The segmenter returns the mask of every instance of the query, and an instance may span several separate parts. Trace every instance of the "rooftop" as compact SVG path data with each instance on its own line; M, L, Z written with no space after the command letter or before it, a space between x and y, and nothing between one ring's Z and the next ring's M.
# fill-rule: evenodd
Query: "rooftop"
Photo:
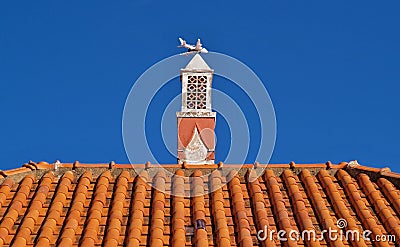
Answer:
M257 231L267 226L272 230L314 230L318 233L330 227L337 229L336 222L341 218L347 220L347 229L371 230L373 235L393 234L400 241L399 217L400 209L400 174L394 173L387 168L380 169L363 166L355 162L335 164L328 162L324 164L245 164L238 170L224 174L224 169L237 165L222 164L190 166L174 164L169 165L137 164L98 164L29 162L20 168L0 172L0 246L33 246L35 242L39 246L227 246L372 246L370 241L324 240L318 241L281 242L276 237L272 240L259 241L256 236ZM393 242L375 242L375 246L395 246ZM262 175L253 181L254 173L262 168ZM184 193L191 193L192 197L183 197ZM169 177L166 171L176 175Z

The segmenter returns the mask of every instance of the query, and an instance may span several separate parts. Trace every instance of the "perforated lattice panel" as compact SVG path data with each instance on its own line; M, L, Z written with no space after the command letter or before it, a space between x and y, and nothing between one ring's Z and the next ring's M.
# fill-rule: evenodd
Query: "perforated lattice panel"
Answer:
M188 76L187 92L187 96L186 100L188 109L206 109L206 102L207 96L206 98L207 84L207 77L205 76Z

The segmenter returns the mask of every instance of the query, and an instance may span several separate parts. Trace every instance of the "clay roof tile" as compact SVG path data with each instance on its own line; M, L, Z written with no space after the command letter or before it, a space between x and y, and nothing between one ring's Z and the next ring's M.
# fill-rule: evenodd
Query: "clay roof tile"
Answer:
M165 165L167 172L160 172L160 165L155 164L121 165L113 163L107 164L58 163L57 168L52 164L30 162L24 167L2 172L7 176L0 187L0 219L0 246L20 243L32 246L36 240L39 246L91 246L95 245L112 246L165 245L180 246L187 245L208 246L271 246L284 244L275 238L258 241L255 234L266 226L272 229L283 230L321 229L335 228L337 219L342 218L348 222L348 229L368 229L377 234L392 234L400 239L400 229L397 217L400 213L400 176L390 171L365 167L361 165L333 164L329 162L325 164L245 164L241 171L225 172L235 166L227 164L203 167L198 165L192 167L187 163L183 171L181 164ZM349 244L340 240L325 240L324 245L341 247ZM301 241L297 243L288 241L287 246L303 245L317 246L318 242ZM365 246L371 242L349 241L352 246ZM138 177L132 167L142 170ZM185 236L193 231L194 237ZM184 174L193 174L189 179ZM20 225L15 230L14 224Z

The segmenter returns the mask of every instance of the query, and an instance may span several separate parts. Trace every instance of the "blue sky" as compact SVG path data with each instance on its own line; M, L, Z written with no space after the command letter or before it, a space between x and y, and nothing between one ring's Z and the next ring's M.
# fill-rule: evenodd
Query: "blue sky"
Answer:
M398 126L400 119L398 97L400 77L400 62L399 1L262 1L258 3L215 1L185 2L157 1L122 1L1 1L0 6L0 168L5 169L17 167L30 160L97 162L128 162L124 149L121 131L122 114L125 100L135 80L149 67L159 60L177 53L177 37L181 36L192 42L200 36L205 46L211 50L227 54L241 60L254 70L264 83L274 104L277 120L277 140L271 163L287 163L293 160L297 163L337 162L357 159L362 164L377 167L388 166L398 172L400 161L399 148L400 132Z

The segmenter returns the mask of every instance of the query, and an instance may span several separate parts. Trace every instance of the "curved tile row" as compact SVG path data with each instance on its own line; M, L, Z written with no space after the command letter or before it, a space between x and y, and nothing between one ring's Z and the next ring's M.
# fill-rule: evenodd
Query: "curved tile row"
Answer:
M262 247L272 247L276 245L271 236L272 234L268 218L268 214L267 214L265 202L261 186L258 180L254 171L248 172L248 177L247 181L253 181L249 183L249 188L250 196L252 199L253 208L254 216L257 228L257 231L264 231L262 238L266 237L265 241L261 241Z
M0 209L5 202L14 184L14 181L11 179L6 179L2 184L0 188Z
M287 236L290 232L294 230L291 224L288 211L286 208L285 202L278 182L273 171L271 170L266 170L264 174L265 180L268 187L269 194L271 202L273 206L273 210L275 215L276 215L279 228L284 231L287 239L288 240L284 242L284 246L292 247L297 246L297 242Z
M185 217L185 212L184 197L185 193L184 188L185 183L184 178L184 173L182 170L178 170L175 174L173 181L173 193L174 195L172 201L172 208L171 212L172 216L172 246L176 247L180 247L185 245L186 241Z
M39 216L41 210L46 201L54 176L52 172L48 172L41 179L41 181L33 198L30 204L18 230L16 233L12 246L18 246L22 247L27 245L27 241L29 240Z
M245 203L239 177L235 171L231 171L229 175L229 183L228 183L231 200L235 222L237 229L238 241L239 245L244 247L253 246L253 242L251 236L251 232L249 221L246 210Z
M75 241L75 237L78 226L82 216L82 212L84 212L84 207L86 199L87 199L88 191L92 178L91 172L87 171L79 178L78 186L76 186L73 199L71 205L67 218L65 220L64 225L59 238L57 246L62 247L72 246Z
M212 192L211 195L211 209L213 216L216 233L217 245L219 247L227 247L232 246L229 232L226 214L224 206L224 197L222 187L222 179L220 171L216 170L211 173L209 184Z
M151 247L159 247L164 245L164 234L165 214L164 209L165 211L165 203L166 205L164 190L165 192L166 187L165 185L166 175L164 171L159 171L154 179L155 180L153 184L154 188L153 196L152 201L152 209L150 231L150 238L149 242Z
M314 226L308 211L305 201L297 183L295 176L291 170L285 170L282 175L291 201L291 205L293 205L294 211L295 216L299 225L299 229L302 231L308 231L317 232ZM319 239L309 239L304 239L306 246L311 247L316 247L320 246Z
M331 229L335 231L339 231L338 227L337 227L336 223L332 217L328 208L326 205L324 200L320 193L312 175L309 170L303 170L301 173L301 179L303 182L309 198L313 207L316 211L316 215L324 230L329 231L327 230ZM327 240L335 247L343 247L345 246L343 242L340 238L328 238Z
M325 170L321 170L318 174L318 178L319 178L321 185L325 190L328 197L334 208L336 214L342 219L346 220L347 224L346 230L358 231L359 229L355 220L351 214L350 211L346 205L344 200L341 196L338 189L336 184L334 183L330 174ZM359 241L354 240L350 239L351 244L357 247L366 246L364 239L360 238Z
M368 198L381 219L382 222L385 227L387 232L389 232L394 235L395 235L397 243L400 243L400 226L398 220L393 215L390 210L388 206L386 206L385 200L381 197L380 193L376 190L369 177L363 173L358 176L358 181L364 191L364 193Z
M142 171L139 176L136 177L134 187L132 191L133 193L130 204L131 204L130 216L129 223L129 227L126 241L126 246L130 247L139 246L141 242L141 239L143 231L142 227L143 227L145 211L146 190L148 178L148 174L146 171Z
M83 234L81 238L81 245L86 246L94 246L98 241L98 236L99 228L102 217L102 210L105 206L108 188L111 180L112 179L110 171L105 171L98 177L90 207L88 213Z
M383 178L379 178L377 182L382 191L385 196L390 202L393 206L398 216L399 214L400 216L400 191L390 182L387 179Z
M57 224L61 224L60 220L63 209L67 204L68 192L74 180L74 176L72 172L68 170L62 177L60 181L54 196L48 212L47 216L42 223L42 226L39 233L37 240L37 245L45 247L53 245L55 241L53 236L57 233L55 231Z
M378 236L382 236L384 233L378 225L370 211L362 199L361 195L354 182L352 178L347 172L343 170L339 170L337 174L338 178L342 183L345 191L349 198L351 203L354 207L356 211L358 216L359 216L364 227L372 232L372 236L374 237ZM376 246L389 246L389 242L375 242Z
M12 201L10 206L9 206L7 211L1 222L0 227L0 246L4 246L7 242L7 238L12 230L13 227L18 217L23 214L23 206L27 204L27 200L34 181L35 181L35 177L32 175L27 175L23 180L19 186L18 190Z
M119 239L122 232L123 211L125 199L127 198L128 184L130 177L129 172L123 171L119 176L117 180L116 187L114 191L112 199L111 208L109 212L108 221L105 234L103 247L108 247L117 246L119 243Z
M204 188L204 183L202 178L202 172L199 170L195 170L192 176L191 190L192 194L191 205L192 203L193 216L192 221L195 228L194 242L195 246L202 247L208 247L208 241L207 232L205 228L205 224L206 216L205 211Z

